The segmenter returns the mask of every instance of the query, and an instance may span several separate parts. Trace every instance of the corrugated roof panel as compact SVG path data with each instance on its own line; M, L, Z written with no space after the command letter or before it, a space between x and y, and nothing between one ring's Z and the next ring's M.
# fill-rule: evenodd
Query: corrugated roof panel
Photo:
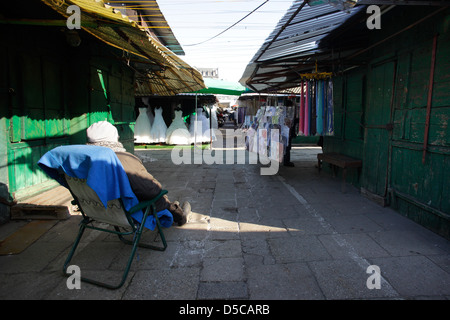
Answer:
M338 9L329 4L324 4L311 7L302 0L297 0L293 4L254 56L246 68L240 81L244 85L249 85L252 89L260 90L273 89L274 87L283 88L295 86L294 78L297 73L290 70L294 67L297 71L306 68L313 68L313 65L307 59L315 54L317 59L317 54L327 54L324 59L330 59L325 48L321 47L321 41L350 18L359 13L366 7L364 6L355 7L346 12ZM282 79L281 75L286 75L286 82L280 81L275 81L270 77ZM297 64L285 64L284 61L295 61ZM273 67L271 72L268 72L268 67Z
M317 41L323 37L321 35L310 39L309 43L303 41L297 45L287 44L285 48L281 47L271 50L272 49L267 50L264 54L258 61L262 62L273 59L293 54L297 54L301 52L313 50L318 49L318 45Z
M159 41L173 52L179 55L184 55L184 52L180 44L173 33L158 5L157 1L151 1L150 5L147 1L138 1L140 0L132 1L123 1L117 0L111 1L105 0L106 3L109 4L119 10L124 14L136 21L143 20L148 25L151 32Z
M312 50L312 42L316 40L316 43L326 36L333 30L338 27L349 18L361 10L361 8L355 8L349 13L338 10L330 5L315 6L315 7L304 6L288 25L285 24L303 1L296 1L283 18L255 55L251 62L255 62L256 57L260 61L264 61L296 52L301 49ZM284 29L274 41L274 38L283 27Z

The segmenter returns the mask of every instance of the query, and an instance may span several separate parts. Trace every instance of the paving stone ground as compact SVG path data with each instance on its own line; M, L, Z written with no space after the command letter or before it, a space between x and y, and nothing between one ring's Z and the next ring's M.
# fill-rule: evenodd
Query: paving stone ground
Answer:
M19 255L0 256L0 299L58 300L63 299L172 300L315 300L380 299L450 299L450 242L399 214L389 207L382 207L361 196L357 189L347 184L347 193L341 193L341 180L324 171L319 174L315 167L318 148L297 146L292 149L293 168L280 166L277 175L260 175L262 164L187 164L175 165L171 159L172 150L141 150L136 152L150 172L161 181L171 200L190 201L193 212L188 223L181 227L174 226L164 230L168 244L167 251L161 252L139 249L126 283L122 288L113 291L82 283L79 290L69 290L62 274L62 266L78 230L79 215L61 221ZM128 257L129 247L120 243L115 236L88 230L73 261L80 266L83 273L109 280L118 279ZM142 241L156 241L155 232L146 231ZM378 278L368 278L378 274L366 270L371 265L378 266L380 273ZM0 227L0 231L13 230L14 221ZM376 285L379 278L380 288L369 289L368 284Z

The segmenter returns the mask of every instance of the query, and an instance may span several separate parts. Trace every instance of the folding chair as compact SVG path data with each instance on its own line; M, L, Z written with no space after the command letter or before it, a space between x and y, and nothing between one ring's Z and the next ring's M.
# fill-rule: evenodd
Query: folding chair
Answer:
M124 243L132 246L130 255L121 280L117 285L105 283L92 279L81 277L81 281L111 289L117 289L123 286L126 280L138 246L163 252L167 246L160 219L160 214L156 210L155 202L169 192L163 190L152 200L139 203L135 197L130 203L130 198L134 195L126 188L130 188L128 179L124 174L123 168L114 152L110 148L89 146L97 149L88 149L87 154L83 154L85 148L71 148L70 145L53 149L41 158L38 164L48 174L69 189L74 199L72 203L78 205L83 218L80 225L78 234L66 260L63 267L63 275L70 276L67 270L86 228L118 235L119 239ZM105 205L105 197L102 201L99 196L100 191L94 191L89 184L89 178L84 177L89 175L89 171L92 167L106 173L100 173L100 178L102 174L107 179L111 179L127 186L119 192L127 193L127 197L115 197L117 193L113 193L115 199L109 199ZM154 223L162 242L161 246L139 243L148 219L154 219ZM80 163L84 166L89 167L86 174L85 168L70 169ZM100 226L96 223L111 225L115 230ZM136 213L140 213L140 221L136 221ZM111 170L107 165L118 166ZM102 181L96 181L96 185L101 186ZM106 162L99 162L99 157L103 160L107 158ZM127 239L123 236L132 236L132 240ZM94 178L99 179L98 173ZM98 156L98 151L103 152ZM103 183L111 183L110 180Z

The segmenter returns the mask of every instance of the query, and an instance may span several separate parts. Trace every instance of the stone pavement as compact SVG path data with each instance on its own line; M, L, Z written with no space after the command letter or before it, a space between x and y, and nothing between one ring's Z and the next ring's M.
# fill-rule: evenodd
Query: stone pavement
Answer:
M147 150L135 151L147 167L169 192L170 200L190 201L193 213L185 226L165 229L168 247L164 252L139 249L126 283L122 288L112 291L81 282L81 289L69 290L62 274L62 266L78 230L79 215L75 215L67 220L61 221L19 255L0 256L0 299L79 299L220 300L224 299L249 300L278 300L405 299L450 299L450 242L388 208L381 207L360 195L355 188L348 186L345 194L340 191L341 181L323 171L319 174L315 168L317 147L296 147L291 151L295 167L280 167L278 175L266 176L260 175L261 164L188 164L176 165L171 162L171 150ZM83 271L108 280L119 279L129 253L129 246L124 245L114 236L88 230L79 247L79 253L73 260ZM153 241L156 233L147 230L142 241ZM12 228L15 222L11 222L0 229ZM377 267L381 273L368 269L369 265Z

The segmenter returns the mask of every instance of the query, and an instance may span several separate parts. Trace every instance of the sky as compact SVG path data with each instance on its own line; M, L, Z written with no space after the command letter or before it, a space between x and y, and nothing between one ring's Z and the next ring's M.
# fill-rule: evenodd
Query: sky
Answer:
M238 82L242 76L247 65L293 3L293 0L233 0L215 1L211 0L157 0L160 9L185 53L181 58L191 66L199 68L218 68L219 78L228 81ZM261 7L232 28L215 37L261 5Z

